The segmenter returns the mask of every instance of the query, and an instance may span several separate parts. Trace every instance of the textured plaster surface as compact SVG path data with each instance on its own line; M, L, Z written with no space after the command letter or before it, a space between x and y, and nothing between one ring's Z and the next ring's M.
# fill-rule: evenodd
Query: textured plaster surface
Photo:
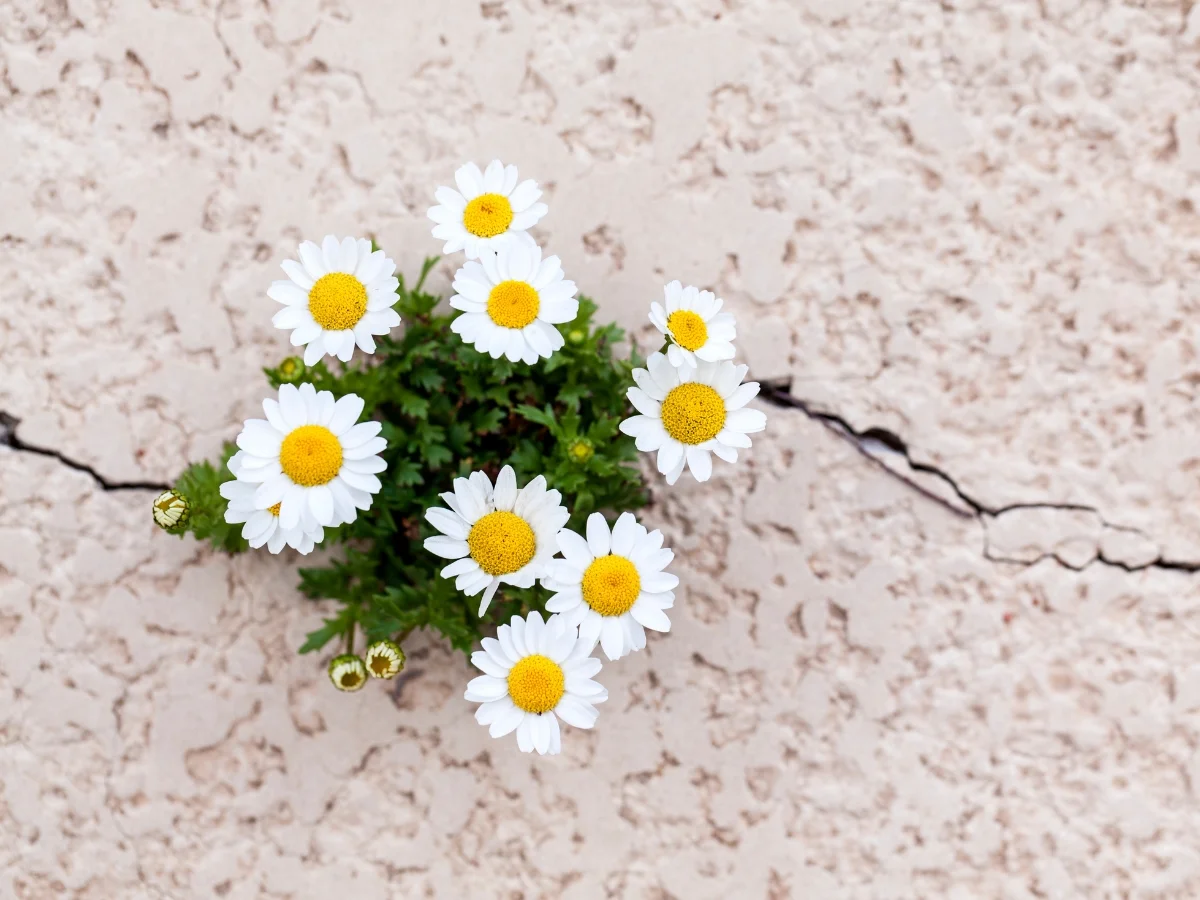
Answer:
M611 694L594 733L567 732L561 758L536 759L487 738L461 697L468 668L433 639L412 638L410 669L394 689L339 696L295 646L325 611L294 593L294 556L225 558L154 531L145 488L113 489L55 457L0 447L0 898L687 898L1195 898L1200 890L1200 512L1200 223L1200 7L1187 0L608 0L258 0L5 0L0 18L0 411L19 420L16 442L55 451L108 483L162 482L230 437L263 396L260 368L286 351L263 291L300 238L371 232L408 273L435 247L423 212L461 160L502 157L544 183L551 211L538 235L605 312L647 339L646 307L671 277L718 289L739 319L739 350L758 378L787 378L809 412L767 406L771 424L744 463L669 491L657 478L650 520L668 533L683 583L671 633L601 675Z

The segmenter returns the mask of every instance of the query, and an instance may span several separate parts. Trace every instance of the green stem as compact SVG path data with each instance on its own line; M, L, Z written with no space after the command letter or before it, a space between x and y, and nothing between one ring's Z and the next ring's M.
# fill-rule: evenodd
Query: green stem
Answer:
M356 620L352 618L346 634L346 653L350 654L354 652L354 642L355 636Z

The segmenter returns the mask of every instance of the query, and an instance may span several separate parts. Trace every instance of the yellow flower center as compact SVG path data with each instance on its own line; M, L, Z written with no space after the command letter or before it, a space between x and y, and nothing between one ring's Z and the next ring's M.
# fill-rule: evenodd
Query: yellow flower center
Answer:
M668 317L667 324L675 342L687 350L694 351L704 346L708 336L706 322L696 313L689 310L677 310Z
M365 287L355 276L344 273L329 273L318 279L309 292L309 310L316 322L324 329L334 331L350 329L359 322L367 309L368 295Z
M603 616L620 616L630 610L640 594L640 577L634 564L624 556L608 555L596 559L585 570L582 581L582 594L589 607Z
M339 440L328 428L316 425L305 425L295 429L284 438L280 451L280 463L283 471L294 483L308 487L326 484L339 473L343 460L342 448Z
M713 387L693 382L686 382L669 391L661 406L661 416L664 428L671 437L684 444L693 445L702 443L715 437L722 430L726 417L726 411L723 399Z
M280 514L281 506L281 502L268 507L266 511L274 516L278 517Z
M341 674L339 684L346 689L352 689L359 684L361 677L360 673L355 670L350 670Z
M466 230L477 237L492 238L506 231L515 217L508 197L494 193L485 193L468 202L463 213L463 223Z
M533 530L523 518L511 512L495 511L485 515L472 526L467 539L470 555L484 572L494 576L510 574L522 568L533 558L536 550L536 540Z
M514 704L525 712L540 714L553 710L565 693L565 676L561 667L546 656L535 654L523 658L511 669L507 679L509 694Z
M487 311L493 322L502 327L517 329L523 328L536 319L540 306L540 299L536 290L524 281L508 280L497 284L490 292L487 304Z

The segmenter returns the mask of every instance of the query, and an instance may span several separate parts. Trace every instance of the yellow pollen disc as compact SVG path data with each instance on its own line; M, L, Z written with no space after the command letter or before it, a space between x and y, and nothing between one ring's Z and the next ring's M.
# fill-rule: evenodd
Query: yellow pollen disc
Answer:
M533 530L523 518L511 512L495 511L485 515L472 526L467 539L470 555L483 571L492 576L511 574L524 566L535 556L536 542Z
M268 507L266 511L276 517L280 516L281 502Z
M640 593L640 577L634 564L626 558L618 555L608 555L596 559L585 570L582 581L582 595L589 607L603 616L620 616L631 609Z
M668 317L667 324L675 342L687 350L694 351L704 346L708 336L706 323L697 313L687 310L677 310Z
M507 679L509 694L514 704L525 712L540 714L553 710L565 693L565 676L561 667L546 656L535 654L522 659L511 669Z
M280 463L283 471L294 483L307 487L326 484L339 473L343 460L342 447L337 437L325 427L316 425L305 425L295 429L284 438L280 451Z
M468 202L463 213L463 226L473 235L483 238L491 238L503 233L508 229L514 217L513 210L507 197L493 193L485 193Z
M686 382L669 391L661 406L661 416L664 428L671 437L684 444L693 445L702 443L715 437L722 430L726 417L724 401L715 389L709 386L693 382Z
M309 310L315 321L324 329L334 331L350 329L357 324L366 312L368 296L365 286L354 276L346 273L329 273L318 279L309 292Z
M523 328L535 320L540 308L540 299L536 290L524 281L508 280L497 284L490 292L487 304L487 312L492 321L501 327L517 329Z

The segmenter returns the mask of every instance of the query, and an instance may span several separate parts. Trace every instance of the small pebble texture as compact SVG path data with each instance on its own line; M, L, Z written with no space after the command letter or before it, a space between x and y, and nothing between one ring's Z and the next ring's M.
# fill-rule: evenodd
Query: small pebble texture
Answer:
M1200 222L1200 3L1174 0L9 0L0 5L0 405L22 441L92 468L101 480L47 455L0 447L0 899L502 898L696 900L1197 898L1200 894ZM736 466L717 462L711 482L667 486L646 462L655 500L644 521L665 531L682 582L670 633L600 674L610 693L594 731L565 730L561 757L537 758L488 737L461 696L471 670L438 639L414 635L404 676L348 696L332 690L320 660L294 650L333 607L296 594L296 555L226 557L154 529L149 490L107 486L170 480L188 461L213 456L265 396L261 370L289 351L264 291L301 239L372 234L410 276L438 246L424 212L461 162L496 157L542 183L550 210L535 235L644 349L654 344L646 310L669 279L715 289L738 319L738 354L758 380L785 378L818 418L758 401L770 424ZM456 262L442 261L430 283L446 291Z

